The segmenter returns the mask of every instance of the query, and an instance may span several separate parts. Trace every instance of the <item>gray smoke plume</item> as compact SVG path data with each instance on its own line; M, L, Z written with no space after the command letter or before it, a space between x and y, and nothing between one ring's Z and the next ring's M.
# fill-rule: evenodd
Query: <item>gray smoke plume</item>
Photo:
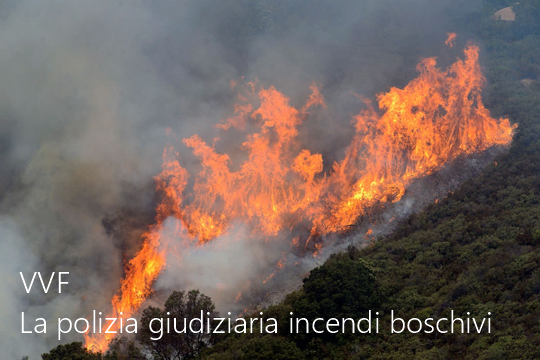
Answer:
M194 0L131 1L5 0L0 3L0 228L1 309L0 344L3 359L17 359L26 354L33 359L57 345L55 324L57 317L88 317L93 309L107 311L123 273L123 261L133 256L140 244L140 235L152 222L156 200L153 178L160 171L162 150L169 141L165 130L170 127L181 139L196 133L209 140L216 136L215 123L231 114L236 94L228 88L231 80L256 79L265 87L272 85L290 97L294 106L303 103L309 94L308 87L313 80L319 83L337 124L331 127L316 117L310 127L308 148L325 155L325 165L338 160L350 138L350 119L362 106L355 93L369 98L391 86L402 86L413 77L419 57L438 55L453 21L465 18L477 9L474 1L386 0L382 1L320 0L228 0L224 1ZM220 251L220 239L206 250L195 249L190 261L168 267L158 282L158 288L197 287L216 297L221 307L230 306L210 284L223 282L222 291L228 299L252 273L264 272L282 257L283 244L253 246L238 238L227 251ZM53 286L46 296L35 283L30 295L25 292L18 271L28 278L37 270L48 276L51 272L69 271L69 284L60 295ZM40 316L48 321L47 335L21 334L20 312L25 312L28 324ZM180 147L184 167L193 167L194 158ZM83 339L76 334L65 336L63 342ZM233 233L241 238L242 230Z

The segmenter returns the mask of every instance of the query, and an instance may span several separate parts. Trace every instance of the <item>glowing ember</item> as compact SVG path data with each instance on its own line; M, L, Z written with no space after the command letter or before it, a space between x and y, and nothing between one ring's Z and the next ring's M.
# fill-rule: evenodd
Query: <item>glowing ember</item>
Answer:
M457 33L448 33L448 37L446 41L445 40L445 44L451 48L454 46L455 40L457 35L455 34Z
M157 208L156 222L144 235L142 248L130 262L119 294L112 299L113 317L122 312L124 317L133 315L151 292L152 284L164 266L167 240L160 236L165 219L172 216L180 220L186 230L178 229L174 236L186 242L202 245L225 233L233 223L243 223L255 233L269 238L290 231L300 224L309 229L306 238L293 237L291 246L301 248L311 244L315 257L323 245L314 240L324 234L346 231L377 203L399 201L411 181L430 174L460 155L476 153L495 145L508 145L511 141L514 128L507 119L493 119L483 105L480 92L484 81L478 61L478 47L470 44L465 51L465 58L457 61L446 70L437 69L435 58L424 59L417 67L420 74L403 89L393 88L378 97L379 112L370 105L354 118L355 135L342 161L333 165L332 171L323 174L323 157L303 147L298 138L299 127L314 107L326 107L317 86L311 85L311 95L305 105L298 110L289 104L289 99L273 87L258 90L255 84L249 83L248 93L239 97L234 116L217 126L223 131L236 131L245 134L239 145L245 153L245 159L235 171L231 170L232 155L217 153L216 148L195 135L183 141L201 161L201 171L195 176L193 188L187 189L188 173L181 165L172 147L165 149L163 171L156 179L158 191L164 196ZM85 338L89 349L106 349L109 338L97 333ZM446 45L453 46L455 34L450 34ZM277 265L279 270L286 263L284 258ZM255 127L259 129L251 133L245 129Z

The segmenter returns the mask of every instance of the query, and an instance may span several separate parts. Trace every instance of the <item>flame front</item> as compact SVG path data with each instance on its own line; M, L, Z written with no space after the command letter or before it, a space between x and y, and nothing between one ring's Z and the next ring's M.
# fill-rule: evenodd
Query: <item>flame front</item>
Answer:
M346 231L377 203L399 201L411 181L430 174L460 155L478 153L492 146L510 144L515 127L506 119L494 120L482 103L481 88L485 81L478 62L479 47L470 44L465 50L465 56L445 70L437 69L435 58L424 59L418 66L419 76L402 89L394 88L378 96L378 111L366 100L366 109L353 119L355 134L342 161L334 163L331 171L323 172L323 156L303 147L299 139L299 128L314 107L326 107L324 100L315 84L311 88L312 95L300 110L290 106L288 98L273 87L256 91L257 85L249 84L247 94L240 95L234 116L217 126L222 131L236 131L245 134L239 145L246 157L233 172L231 165L231 156L219 152L196 134L182 142L200 159L201 170L195 177L193 186L187 189L189 173L179 163L178 155L171 146L164 151L163 171L156 179L158 189L164 196L157 208L156 222L144 235L142 248L129 263L119 294L112 299L113 316L122 313L124 317L134 315L151 291L152 284L164 266L168 240L161 235L164 221L171 216L181 220L183 227L175 236L189 242L201 245L227 232L233 223L244 222L253 232L269 238L293 229L300 224L307 228L307 238L302 242L296 236L290 246L303 248L315 237L331 233ZM110 339L101 334L86 337L88 349L106 349ZM456 34L450 34L447 44L452 45ZM312 251L319 251L322 244L315 243Z

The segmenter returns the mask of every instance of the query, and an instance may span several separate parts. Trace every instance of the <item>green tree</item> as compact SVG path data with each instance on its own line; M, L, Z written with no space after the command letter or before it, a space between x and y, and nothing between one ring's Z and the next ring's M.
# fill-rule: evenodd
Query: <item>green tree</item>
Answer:
M313 269L308 278L304 279L303 290L297 298L293 300L294 318L307 318L310 322L317 318L327 319L332 318L346 318L359 319L366 316L371 309L373 315L380 308L383 296L382 286L376 281L375 270L368 262L359 257L359 253L352 247L347 253L333 255L323 266ZM297 341L305 346L314 336L328 340L332 340L339 336L326 332L322 334L304 334L305 329L299 329L302 333L298 334Z
M252 339L242 348L243 355L239 358L242 360L295 360L304 358L303 354L294 342L289 341L282 337L266 335L265 336Z

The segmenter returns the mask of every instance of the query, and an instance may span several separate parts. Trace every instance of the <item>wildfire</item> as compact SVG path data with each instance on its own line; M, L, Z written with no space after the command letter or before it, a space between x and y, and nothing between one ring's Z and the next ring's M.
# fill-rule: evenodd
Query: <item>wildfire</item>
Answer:
M183 225L173 237L201 246L226 232L233 223L243 222L255 233L270 238L290 231L300 224L308 229L305 239L290 235L292 247L305 247L311 241L316 255L323 245L315 239L329 233L346 231L376 204L399 201L411 181L430 174L458 156L479 152L495 145L506 145L511 142L514 128L507 119L493 119L482 103L481 88L485 81L478 62L479 47L470 44L464 51L465 56L444 70L437 68L435 58L424 59L417 67L419 76L402 89L392 88L386 93L378 95L378 111L366 100L366 109L353 118L355 134L342 161L334 163L331 171L323 172L323 156L306 149L299 139L299 129L314 107L327 107L316 85L311 85L311 95L305 105L298 110L290 105L288 98L273 87L257 89L258 85L250 83L245 94L240 95L233 117L216 126L222 131L235 131L243 135L239 146L244 152L245 159L234 171L231 167L232 156L219 152L197 135L184 139L184 143L200 161L201 169L194 179L194 185L187 190L189 172L181 166L173 147L165 148L162 174L156 177L157 189L164 197L158 206L155 224L144 234L142 248L129 263L119 293L112 301L114 314L134 315L151 291L152 285L164 266L168 240L161 235L165 218L176 217ZM99 334L86 337L87 348L106 350L109 338ZM450 34L446 45L453 46L455 34ZM285 263L280 261L278 269Z

